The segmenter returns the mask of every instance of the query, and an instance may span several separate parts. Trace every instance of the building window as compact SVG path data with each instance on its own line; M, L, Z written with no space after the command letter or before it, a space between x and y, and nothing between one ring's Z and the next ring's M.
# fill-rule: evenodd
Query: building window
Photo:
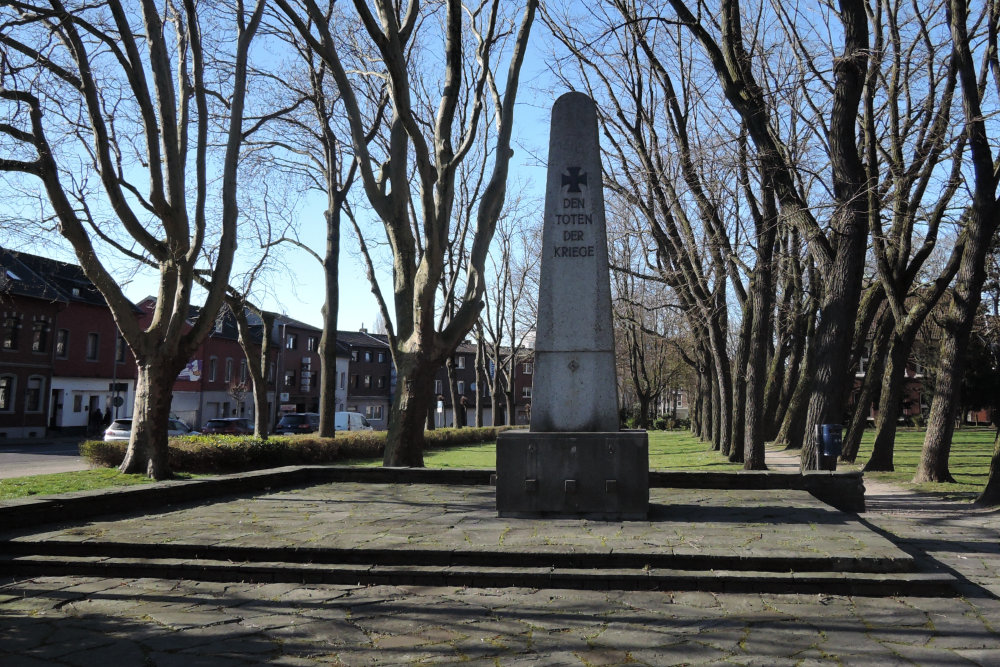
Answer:
M73 412L78 413L82 411L83 407L83 398L82 394L75 394L73 398Z
M230 358L226 358L225 362L224 371L224 382L228 383L232 381L233 360Z
M304 393L308 393L311 388L312 372L304 370L301 375L301 391Z
M317 344L317 340L315 336L310 336L307 340L307 351L311 352L316 351Z
M246 359L240 359L240 383L247 383L248 368Z
M294 387L295 383L295 370L286 370L284 377L284 387Z
M377 356L377 361L380 363L384 363L385 359L385 353L383 352L379 352Z
M33 323L32 340L32 352L47 352L49 327L47 322L41 321L37 321Z
M13 400L16 378L12 375L2 375L0 378L0 411L9 412L13 410Z
M15 315L4 317L3 337L2 344L3 349L14 350L18 349L18 343L20 328L20 317Z
M58 329L56 337L56 356L63 359L68 358L68 347L69 331L66 329Z
M217 358L213 356L209 358L208 369L208 381L213 383L216 379L217 373Z
M376 379L377 384L376 386L380 389L385 387L385 380L386 380L385 376L381 376Z
M352 350L351 353L351 360L355 362L358 361L358 351L356 350Z
M457 355L455 360L457 369L465 369L465 355Z
M367 362L371 362L372 358L372 354L370 350L366 350L364 353L364 361Z
M119 335L116 339L116 354L115 358L116 362L120 363L124 363L126 359L126 344L123 338L122 339Z
M287 334L286 339L286 349L293 350L297 349L297 334Z
M365 407L365 415L366 419L371 420L382 420L383 416L383 406L379 405L370 405Z
M346 373L341 371L340 376L340 387L341 389L345 388L346 378Z
M275 376L275 363L270 361L268 368L268 372L267 383L273 383Z
M92 332L87 334L86 360L94 361L98 359L99 351L99 334Z
M460 394L464 394L465 392L465 385L464 381L458 381L457 384L457 393Z
M442 389L443 389L441 380L435 380L434 383L434 391L435 395L439 395L442 394Z
M529 399L531 398L531 394L532 388L531 386L527 386L522 388L522 398L526 398Z
M366 388L370 388L371 386L371 375L365 375L364 378L364 387Z
M28 377L25 393L25 412L40 412L42 408L42 390L44 382L44 378L37 376Z
M525 362L523 365L523 373L529 375L533 374L533 363L531 362Z
M351 386L354 388L358 388L359 384L359 376L356 374L352 374L351 378Z

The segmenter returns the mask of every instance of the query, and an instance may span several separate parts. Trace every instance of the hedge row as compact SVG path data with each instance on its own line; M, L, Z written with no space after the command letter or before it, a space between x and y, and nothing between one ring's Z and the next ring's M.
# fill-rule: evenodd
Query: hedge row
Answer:
M384 451L386 433L373 431L338 433L337 438L321 438L315 435L271 436L265 441L248 436L206 435L170 438L168 459L171 470L199 474L228 473L295 465L330 464L352 459L367 458L382 458ZM509 428L503 426L483 428L439 429L425 432L426 449L437 449L496 441L498 433ZM89 439L80 445L80 454L97 467L116 467L123 462L128 442L124 441L107 442Z

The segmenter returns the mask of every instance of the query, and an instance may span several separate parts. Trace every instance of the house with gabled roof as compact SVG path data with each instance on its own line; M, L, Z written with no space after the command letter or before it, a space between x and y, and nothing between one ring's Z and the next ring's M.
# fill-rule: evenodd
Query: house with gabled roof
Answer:
M25 253L0 249L0 420L0 437L42 437L50 432L76 433L95 432L108 416L128 416L132 411L136 373L134 358L120 337L111 312L101 294L77 265Z

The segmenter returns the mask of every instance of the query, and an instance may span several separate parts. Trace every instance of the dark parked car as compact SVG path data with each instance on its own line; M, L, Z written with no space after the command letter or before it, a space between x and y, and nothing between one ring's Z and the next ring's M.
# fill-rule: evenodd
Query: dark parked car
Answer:
M308 433L318 431L319 427L319 417L318 413L291 413L283 415L272 432L276 435Z
M244 435L253 434L254 429L253 423L248 418L217 418L208 420L202 429L202 434L217 434Z

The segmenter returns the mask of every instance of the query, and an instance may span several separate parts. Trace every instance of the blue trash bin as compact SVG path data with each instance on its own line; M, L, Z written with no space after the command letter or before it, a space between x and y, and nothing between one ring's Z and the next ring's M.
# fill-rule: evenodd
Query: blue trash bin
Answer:
M836 458L840 456L842 452L842 426L839 424L824 424L819 427L820 433L820 438L819 447L821 455L825 457L832 457Z

